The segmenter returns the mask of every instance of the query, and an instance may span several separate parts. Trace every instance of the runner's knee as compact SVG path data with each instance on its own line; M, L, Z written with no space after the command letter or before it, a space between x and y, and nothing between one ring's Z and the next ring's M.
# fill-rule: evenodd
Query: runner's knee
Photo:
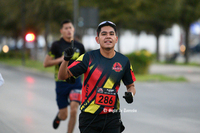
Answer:
M72 117L76 117L77 113L77 108L73 108L70 110L70 114Z
M67 118L67 113L59 113L59 118L62 120L66 120Z

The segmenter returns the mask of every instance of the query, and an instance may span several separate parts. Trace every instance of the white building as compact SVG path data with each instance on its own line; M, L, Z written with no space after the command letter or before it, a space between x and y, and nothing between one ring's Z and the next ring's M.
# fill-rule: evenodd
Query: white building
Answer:
M138 50L145 49L151 52L151 53L155 53L156 49L156 37L152 34L147 35L145 32L141 32L138 36L132 32L127 30L121 36L119 40L120 42L120 49L122 54L130 53ZM161 35L159 39L160 47L160 54L171 54L175 52L179 52L180 35L181 33L180 27L177 25L173 25L173 27L171 29L171 36ZM99 48L99 45L96 43L95 38L96 35L93 29L89 29L88 32L88 34L84 36L83 37L82 41L85 46L86 50ZM118 44L115 47L116 51L118 46Z

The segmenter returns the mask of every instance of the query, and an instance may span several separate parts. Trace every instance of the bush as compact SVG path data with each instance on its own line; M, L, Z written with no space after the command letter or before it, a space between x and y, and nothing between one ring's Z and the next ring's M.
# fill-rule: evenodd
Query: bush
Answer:
M135 74L146 74L148 73L149 67L152 62L154 58L154 55L153 55L149 52L146 50L140 50L142 51L137 51L130 54L125 55L128 57L133 68L133 70Z
M10 50L8 53L0 52L0 58L13 58L18 59L22 58L23 55L21 50ZM25 58L29 58L30 57L28 53L26 51Z

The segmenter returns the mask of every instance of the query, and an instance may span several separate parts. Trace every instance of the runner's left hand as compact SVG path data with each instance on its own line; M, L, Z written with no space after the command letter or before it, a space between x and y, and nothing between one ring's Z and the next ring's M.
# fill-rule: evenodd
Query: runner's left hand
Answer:
M125 92L125 96L122 97L125 98L126 102L130 104L131 103L133 102L133 93L131 92Z

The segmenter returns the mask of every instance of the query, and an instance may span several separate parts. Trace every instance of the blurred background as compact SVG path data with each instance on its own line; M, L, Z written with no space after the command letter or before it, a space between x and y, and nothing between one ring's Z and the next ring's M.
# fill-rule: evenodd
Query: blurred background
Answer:
M30 57L31 59L43 61L44 57L51 45L53 41L60 38L59 27L62 20L67 19L71 19L75 25L76 31L75 37L81 41L85 46L86 50L96 49L100 46L96 44L94 38L96 35L96 27L101 21L108 20L112 21L117 24L118 30L119 41L116 46L116 50L124 54L127 54L142 50L146 50L155 55L155 60L159 62L160 61L172 62L177 60L186 64L190 62L190 60L198 62L200 50L200 0L116 0L112 0L104 2L97 0L85 0L83 1L75 0L0 0L0 53L2 57L12 51L20 51L24 65L26 56ZM25 36L31 32L34 37L33 39L27 40Z

